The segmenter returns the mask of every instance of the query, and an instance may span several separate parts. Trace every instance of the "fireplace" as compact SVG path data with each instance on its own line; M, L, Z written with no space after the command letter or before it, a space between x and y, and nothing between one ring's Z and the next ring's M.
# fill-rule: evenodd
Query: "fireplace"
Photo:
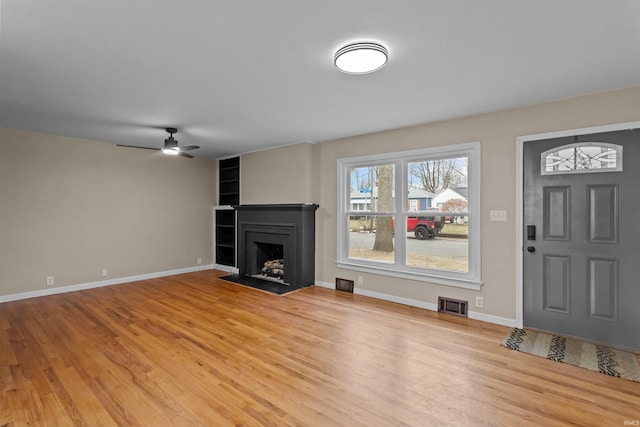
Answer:
M245 256L239 255L239 273L242 275L265 279L279 279L282 283L291 284L291 274L285 274L294 272L297 255L290 250L296 232L295 228L287 225L281 226L250 224L245 223L243 236L243 241L238 240L239 244L239 251ZM263 274L266 263L274 263L277 261L283 265L289 264L290 268L278 275ZM239 221L239 230L241 226Z
M315 282L315 212L318 206L314 204L266 204L262 205L239 205L233 206L237 213L237 222L238 268L240 276L257 278L277 281L295 288L299 288L311 285Z

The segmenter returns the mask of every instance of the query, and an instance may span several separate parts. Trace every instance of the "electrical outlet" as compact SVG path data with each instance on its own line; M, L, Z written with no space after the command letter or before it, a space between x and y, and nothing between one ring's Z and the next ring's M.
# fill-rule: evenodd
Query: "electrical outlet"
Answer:
M357 275L357 285L363 285L363 276L359 275L358 277Z
M475 299L475 306L479 308L482 308L483 306L483 297L479 296L476 296Z
M108 270L106 269L102 269L102 277L107 277L108 275Z
M202 258L200 257L197 258L197 263L198 265L202 264Z
M54 277L55 276L47 276L46 279L46 285L49 286L53 286L55 284Z

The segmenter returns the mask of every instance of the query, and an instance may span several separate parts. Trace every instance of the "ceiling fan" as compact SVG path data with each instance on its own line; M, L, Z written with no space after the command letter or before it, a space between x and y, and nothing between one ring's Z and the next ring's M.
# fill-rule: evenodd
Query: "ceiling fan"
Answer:
M166 139L164 141L164 148L156 148L137 146L127 145L121 144L117 144L118 146L134 148L157 150L161 150L164 154L173 155L177 155L189 158L193 158L193 156L185 152L201 148L198 146L193 145L189 146L178 146L178 141L172 135L178 132L176 128L168 127L167 126L166 131L171 135Z

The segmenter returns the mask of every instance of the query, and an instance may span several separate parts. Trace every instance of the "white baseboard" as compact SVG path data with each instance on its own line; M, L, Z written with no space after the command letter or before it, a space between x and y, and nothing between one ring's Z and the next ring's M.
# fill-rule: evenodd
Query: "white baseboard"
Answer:
M315 281L314 284L316 286L322 287L335 290L335 284L330 283L326 282L319 281Z
M210 264L186 268L112 279L60 287L50 288L40 290L0 296L0 303L64 293L132 282L186 273L201 271L211 269L216 269L226 271L237 274L239 269L233 267ZM435 304L408 298L356 288L354 288L354 293L360 295L434 311L439 307ZM468 311L469 318L511 327L515 327L516 323L515 319L510 319L477 312ZM319 281L315 281L314 285L330 289L335 289L335 284Z
M354 286L354 293L357 294L383 300L434 311L437 311L438 307L437 304L427 302L408 298L356 288ZM468 314L469 318L510 327L515 327L516 323L515 319L510 319L501 317L478 312L469 311ZM331 289L335 289L335 284L326 282L316 281L315 284L317 286Z
M469 318L486 322L500 325L510 327L516 327L516 320L507 318L500 317L478 312L468 311Z
M206 270L215 268L213 264L209 264L186 268L145 274L118 278L65 286L51 288L8 295L0 296L0 303L26 299L70 292L120 284L131 282L156 278L180 274Z

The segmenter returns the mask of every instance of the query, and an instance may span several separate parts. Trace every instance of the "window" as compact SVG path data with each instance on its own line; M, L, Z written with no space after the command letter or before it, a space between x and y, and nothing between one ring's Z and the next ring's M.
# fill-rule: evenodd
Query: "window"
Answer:
M479 290L481 285L480 262L480 196L480 143L468 143L451 146L385 154L338 159L338 256L337 263L340 267Z
M541 154L541 171L542 175L568 174L579 173L622 171L622 146L600 142L582 142L556 147Z

